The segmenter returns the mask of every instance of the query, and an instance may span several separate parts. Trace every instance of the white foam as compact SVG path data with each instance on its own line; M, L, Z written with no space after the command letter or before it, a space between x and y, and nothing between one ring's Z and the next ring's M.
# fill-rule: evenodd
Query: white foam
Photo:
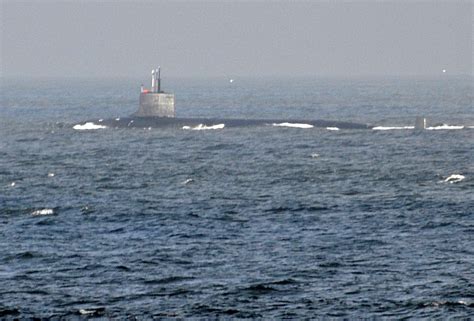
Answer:
M89 310L86 309L79 309L79 314L84 315L91 315L96 313L98 311L96 310L89 309Z
M332 131L338 131L341 130L337 127L328 127L325 129Z
M37 210L31 213L33 216L50 215L54 214L54 213L53 209L49 209L47 208L45 209Z
M102 122L103 122L103 119L100 119L97 121Z
M373 127L372 130L397 130L410 129L414 129L414 126L375 126L377 127Z
M285 127L296 128L300 128L304 129L313 128L314 126L310 124L298 123L293 123L285 122L283 123L273 123L272 125L276 127Z
M74 126L73 125L73 129L78 130L88 130L103 129L108 127L102 125L98 125L92 122L88 122L82 125L80 124L78 124Z
M443 181L451 183L456 183L461 181L465 179L465 176L460 174L452 174Z
M194 127L188 126L183 126L182 129L187 130L208 130L223 129L225 126L225 124L218 124L209 126L201 124L198 125Z
M432 127L428 127L425 129L430 130L441 130L458 129L462 129L465 127L461 125L451 125L443 124L443 125Z
M474 126L466 126L466 128L473 129L474 129Z
M312 153L311 156L313 158L318 158L320 155L317 153Z

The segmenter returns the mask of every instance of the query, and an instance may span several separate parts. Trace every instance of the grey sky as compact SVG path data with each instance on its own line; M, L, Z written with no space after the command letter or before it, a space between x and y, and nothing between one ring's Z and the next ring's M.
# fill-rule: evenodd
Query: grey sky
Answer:
M86 77L142 76L159 63L167 75L174 77L213 76L270 76L274 75L317 76L396 75L437 75L445 68L449 74L472 74L472 7L473 1L417 1L377 2L373 1L267 2L139 2L23 2L1 0L1 75L9 77L40 76L58 77L64 75Z

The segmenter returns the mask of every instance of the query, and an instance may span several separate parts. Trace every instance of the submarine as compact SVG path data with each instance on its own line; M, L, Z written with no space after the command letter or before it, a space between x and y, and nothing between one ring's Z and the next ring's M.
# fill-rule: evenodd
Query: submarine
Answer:
M96 124L100 126L111 127L161 128L162 127L176 127L186 129L214 129L228 127L239 127L262 126L271 125L275 126L290 127L309 128L313 127L320 128L325 128L330 130L349 129L371 129L374 127L366 124L342 121L290 119L250 119L228 118L186 118L176 117L175 104L175 97L173 93L162 91L161 86L161 68L159 67L151 71L151 86L148 90L142 85L140 90L138 110L130 116L111 119L90 120L78 125L91 124Z

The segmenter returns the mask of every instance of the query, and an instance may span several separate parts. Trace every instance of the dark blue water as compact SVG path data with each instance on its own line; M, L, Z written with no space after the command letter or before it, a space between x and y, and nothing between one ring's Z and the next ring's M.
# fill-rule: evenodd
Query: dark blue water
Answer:
M472 78L446 78L432 79L277 79L237 80L231 85L226 79L202 80L169 80L164 86L175 91L178 116L208 117L326 119L360 122L383 126L412 126L416 115L426 116L431 124L464 125L463 129L427 130L347 130L305 129L268 126L195 131L178 128L73 130L75 124L87 119L126 116L136 110L140 80L2 80L0 107L0 318L31 317L50 318L99 316L117 318L292 318L340 317L349 318L465 318L474 314L474 128ZM445 181L454 173L465 178L456 182Z

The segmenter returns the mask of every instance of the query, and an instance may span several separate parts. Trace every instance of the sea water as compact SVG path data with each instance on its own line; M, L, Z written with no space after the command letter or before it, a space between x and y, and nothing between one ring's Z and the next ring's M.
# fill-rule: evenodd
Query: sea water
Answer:
M126 117L137 109L140 79L79 80L63 79L4 79L1 84L0 119L0 317L80 318L100 315L106 318L303 318L332 317L355 318L464 318L474 314L474 143L473 82L471 77L444 77L436 78L324 79L236 79L231 83L225 79L171 79L163 83L164 88L175 91L178 117L325 119L367 123L377 127L372 130L338 130L289 123L245 128L228 128L223 124L190 128L111 128L95 123L83 125L86 120ZM413 131L415 116L425 116L432 130Z

